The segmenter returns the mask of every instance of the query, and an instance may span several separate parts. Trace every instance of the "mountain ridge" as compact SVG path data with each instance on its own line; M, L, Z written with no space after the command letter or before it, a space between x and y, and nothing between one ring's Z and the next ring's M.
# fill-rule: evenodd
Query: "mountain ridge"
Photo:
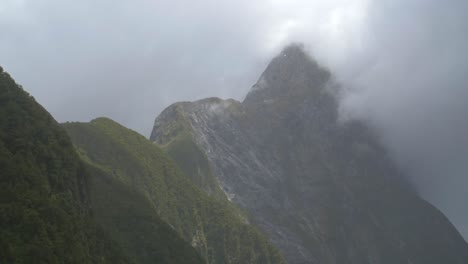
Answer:
M338 102L330 89L336 85L329 71L319 66L300 46L295 45L287 48L273 59L242 103L220 99L172 105L165 109L157 119L150 139L158 145L179 136L177 116L184 120L183 133L190 133L194 143L204 152L219 184L230 200L248 212L252 223L260 227L283 253L288 263L407 263L465 263L468 259L468 246L448 220L437 210L419 197L365 124L355 121L344 123L338 122ZM397 241L403 241L406 247L401 247ZM426 217L440 219L434 222ZM439 237L446 240L438 241Z
M282 257L272 245L253 227L245 223L242 214L221 197L210 196L196 187L176 164L165 154L163 150L141 135L107 118L100 118L87 123L69 123L64 126L78 150L93 164L109 173L112 178L136 191L144 196L155 210L162 220L169 224L178 235L193 246L202 257L204 262L209 264L226 263L263 263L268 264L283 263Z

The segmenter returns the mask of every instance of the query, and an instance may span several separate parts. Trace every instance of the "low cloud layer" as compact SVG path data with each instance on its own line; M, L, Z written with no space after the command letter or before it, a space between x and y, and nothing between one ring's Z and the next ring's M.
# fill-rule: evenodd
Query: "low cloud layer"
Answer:
M271 57L289 42L302 42L319 61L331 69L344 87L342 110L344 118L359 118L367 121L382 134L382 139L402 168L408 171L424 196L445 212L464 235L468 238L468 210L463 202L468 198L468 57L468 19L464 13L468 8L467 1L411 0L355 0L283 1L279 0L239 1L170 1L158 0L112 1L2 0L0 6L0 64L60 121L87 121L98 116L108 116L148 136L153 120L160 111L175 101L197 99L210 96L242 98L261 73Z

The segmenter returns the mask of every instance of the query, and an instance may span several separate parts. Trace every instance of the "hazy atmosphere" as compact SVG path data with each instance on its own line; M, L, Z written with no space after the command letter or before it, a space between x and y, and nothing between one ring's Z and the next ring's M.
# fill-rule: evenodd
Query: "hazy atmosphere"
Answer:
M157 0L109 1L1 0L0 5L0 64L59 121L88 121L99 116L107 116L149 137L155 116L173 102L214 96L242 100L272 57L290 42L303 42L311 55L330 69L342 85L342 119L357 118L365 120L375 128L399 165L408 172L425 198L432 202L446 214L464 236L468 239L468 117L468 34L467 1L403 0L265 1L161 1Z

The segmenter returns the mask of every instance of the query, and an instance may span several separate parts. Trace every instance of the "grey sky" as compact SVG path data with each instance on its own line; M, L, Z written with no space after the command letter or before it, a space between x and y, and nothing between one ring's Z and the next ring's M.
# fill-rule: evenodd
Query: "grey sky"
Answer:
M99 116L107 116L148 136L154 119L159 112L173 102L215 96L242 99L273 55L289 42L298 41L305 43L312 55L333 71L344 86L342 110L344 118L360 118L368 121L381 132L383 139L401 166L409 171L424 196L444 211L468 238L468 208L464 205L468 198L468 55L465 50L468 45L468 2L463 0L321 0L317 1L281 0L234 1L92 0L71 1L59 0L1 0L0 5L0 64L60 121L86 121Z

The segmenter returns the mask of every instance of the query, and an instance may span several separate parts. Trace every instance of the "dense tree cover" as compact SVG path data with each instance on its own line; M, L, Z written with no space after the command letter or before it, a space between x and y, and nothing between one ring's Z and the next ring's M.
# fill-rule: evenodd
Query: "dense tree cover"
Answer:
M159 218L154 208L146 198L116 180L106 172L81 161L68 136L52 117L6 73L2 72L0 67L0 254L0 263L195 263L202 263L201 258L189 243L183 240L165 223Z
M119 243L124 251L129 256L137 263L181 263L192 264L203 263L202 259L191 245L179 237L177 233L158 216L154 207L147 198L132 188L115 179L112 175L99 168L89 165L89 171L91 172L90 183L90 196L92 209L94 217L103 228L110 233L112 238Z
M94 223L90 216L88 208L87 178L84 166L75 152L67 135L51 116L5 72L0 67L0 263L131 263L121 252L117 245L108 238L105 232Z
M161 218L170 225L181 236L195 247L207 263L284 263L283 259L275 248L253 227L246 223L244 218L221 199L211 197L193 184L189 178L185 176L172 160L157 146L142 136L135 132L125 128L109 119L101 118L88 123L68 123L64 125L80 154L88 163L110 175L115 179L143 195L154 207Z

